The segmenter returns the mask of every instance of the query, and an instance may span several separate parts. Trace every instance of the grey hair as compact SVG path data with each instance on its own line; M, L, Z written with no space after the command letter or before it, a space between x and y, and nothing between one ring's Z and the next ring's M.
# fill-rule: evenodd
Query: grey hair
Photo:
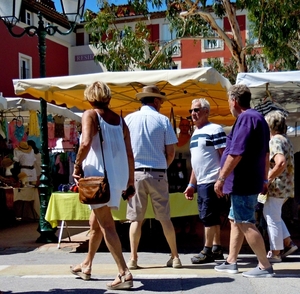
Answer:
M238 84L230 87L228 92L229 98L229 99L234 100L236 100L240 106L246 108L250 108L251 95L251 91L250 90L246 85L242 84Z
M280 111L278 110L274 110L265 115L265 119L267 122L269 126L269 129L274 132L280 134L286 134L287 128L285 115Z
M208 109L209 113L210 111L210 103L204 98L199 98L192 100L192 104L199 102L201 106L201 108L205 108Z

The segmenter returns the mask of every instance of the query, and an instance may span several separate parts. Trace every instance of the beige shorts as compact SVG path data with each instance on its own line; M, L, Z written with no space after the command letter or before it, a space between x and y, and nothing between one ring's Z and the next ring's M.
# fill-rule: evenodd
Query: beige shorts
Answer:
M147 209L148 199L148 195L151 201L155 219L160 220L170 220L170 209L169 196L167 176L167 172L161 172L153 171L149 172L139 171L135 171L135 184L136 194L128 201L127 208L127 219L133 221L141 221L144 219L145 213Z

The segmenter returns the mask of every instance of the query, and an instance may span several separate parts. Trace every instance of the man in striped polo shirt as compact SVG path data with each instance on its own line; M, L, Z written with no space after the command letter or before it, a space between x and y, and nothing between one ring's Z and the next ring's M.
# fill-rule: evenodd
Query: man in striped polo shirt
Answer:
M199 264L211 262L218 259L224 259L223 254L220 237L220 226L221 222L220 217L222 209L224 205L224 200L217 197L214 191L214 185L219 176L221 156L226 145L226 135L222 127L219 125L209 122L210 104L205 98L192 100L192 107L189 111L195 126L195 129L190 142L192 172L188 186L184 192L186 199L192 200L197 189L198 197L197 201L198 203L199 216L204 226L205 242L204 247L200 253L191 258L192 264Z

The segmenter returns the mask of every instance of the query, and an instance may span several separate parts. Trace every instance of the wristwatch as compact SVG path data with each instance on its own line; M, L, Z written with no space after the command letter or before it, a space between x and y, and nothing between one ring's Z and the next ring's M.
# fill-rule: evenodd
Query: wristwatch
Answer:
M224 177L220 177L219 176L218 181L223 182L225 182L225 178Z

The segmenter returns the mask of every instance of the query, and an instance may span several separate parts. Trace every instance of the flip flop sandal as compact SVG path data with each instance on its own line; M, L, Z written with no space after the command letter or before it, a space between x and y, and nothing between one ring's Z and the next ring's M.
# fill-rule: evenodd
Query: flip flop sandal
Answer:
M90 280L91 276L92 275L85 272L90 271L91 271L91 268L89 267L83 267L81 263L80 265L70 266L70 272L75 275L80 277L81 279L86 280ZM79 267L78 269L74 269L77 267Z
M117 278L119 278L119 282L115 284L112 283L114 282L107 284L107 289L110 290L122 290L129 289L133 287L133 280L130 272L125 273L127 274L122 275L118 274ZM131 279L126 280L127 275L128 276L131 276Z

